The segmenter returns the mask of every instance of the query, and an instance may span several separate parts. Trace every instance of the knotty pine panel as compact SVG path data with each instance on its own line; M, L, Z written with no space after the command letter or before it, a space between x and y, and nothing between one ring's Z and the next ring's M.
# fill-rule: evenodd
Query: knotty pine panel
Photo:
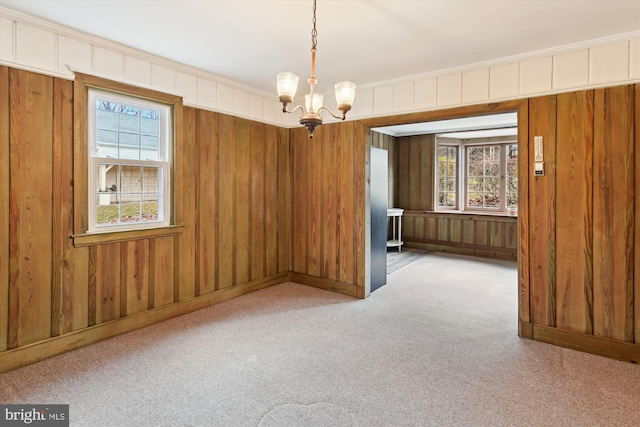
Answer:
M235 201L236 205L234 223L236 229L235 234L235 274L233 284L243 283L249 280L250 274L250 258L251 254L250 245L250 161L249 121L243 119L235 119L236 139L236 157L235 172L236 170Z
M120 271L121 275L121 307L120 312L122 316L138 313L147 310L149 306L149 269L150 265L149 258L149 242L146 238L145 240L130 241L121 243L121 267Z
M9 292L9 259L10 205L9 207L10 193L9 179L10 175L10 157L9 124L10 111L9 80L9 68L0 65L0 167L0 202L0 352L7 349L8 341Z
M175 238L175 274L174 301L179 301L193 297L196 293L195 286L199 273L196 273L197 245L196 227L198 222L197 211L199 203L198 177L195 171L199 171L199 148L196 142L197 136L197 118L198 110L190 107L182 107L182 138L177 138L175 150L174 183L175 217L176 223L184 225L183 232Z
M235 283L235 235L236 231L235 218L235 212L236 206L235 202L236 186L235 172L236 166L236 145L235 122L232 116L220 115L218 132L219 140L223 141L224 149L219 150L219 174L218 178L220 191L218 203L218 285L219 289L230 287Z
M557 153L557 174L556 195L558 200L556 214L556 311L556 326L561 329L589 334L593 333L593 278L592 257L593 213L592 209L593 193L593 90L557 95L558 142Z
M278 131L274 128L266 125L263 129L265 135L263 139L264 146L264 163L262 166L265 179L264 188L264 243L265 247L264 262L264 274L271 275L278 273L278 248L282 246L283 249L287 247L286 242L280 242L278 233L279 215L278 209L279 203L278 178L279 174L278 151Z
M53 109L53 177L52 181L53 195L53 203L52 216L53 220L52 251L53 271L52 284L51 335L55 336L83 328L88 326L88 287L80 285L87 282L88 248L75 248L70 237L73 233L73 82L54 78Z
M632 342L634 338L633 327L633 271L634 181L635 177L634 166L635 157L633 135L634 109L633 86L620 86L618 87L595 90L594 105L594 177L593 199L593 277L594 334L603 337Z
M149 263L150 267L149 274L149 309L163 306L174 302L174 261L175 256L174 251L175 246L173 237L160 237L149 240Z
M9 234L9 306L8 347L13 348L49 338L51 333L52 243L53 221L52 217L53 201L51 184L53 177L53 154L52 150L53 136L53 78L11 68L9 75L10 94L9 133L10 219Z
M309 141L304 129L291 130L291 149L293 166L292 189L292 201L293 205L292 218L292 242L291 246L292 264L292 270L297 273L308 274L307 263L307 244L309 232L308 219L309 193L309 178L308 173L310 166L311 158L309 150L311 143L319 144L319 140L315 138Z
M217 282L216 271L217 252L217 229L216 218L218 195L217 163L218 147L218 141L216 137L216 133L218 122L218 114L200 109L197 113L197 141L199 158L197 180L198 220L196 228L197 242L197 257L196 261L198 273L198 279L196 283L196 296L215 291Z
M640 344L640 242L640 151L640 83L634 86L635 96L635 188L634 192L635 200L635 215L634 262L634 301L635 307L634 312L635 326L634 324L635 336L635 343Z
M365 298L365 284L367 275L365 262L366 256L366 246L365 214L366 204L365 198L366 188L366 180L363 172L366 168L367 155L370 153L370 147L367 142L364 129L361 125L355 122L347 122L338 128L353 142L353 151L354 155L353 160L354 169L353 186L353 206L354 226L353 233L354 243L355 287L355 296L361 298Z
M556 141L556 96L550 96L531 99L529 103L529 159L533 158L534 136L543 136L545 175L540 177L531 177L529 183L529 216L530 232L529 236L531 280L530 287L533 323L549 326L555 326L555 198L555 163Z
M355 184L359 179L363 180L364 162L355 167L355 157L361 153L356 153L355 135L350 133L354 126L352 122L342 124L334 124L329 126L338 126L335 142L324 137L322 142L326 144L339 142L337 149L337 162L339 180L338 207L338 275L335 279L348 283L355 283L357 264L355 253L356 249L355 236L356 238L355 207L356 200L355 193Z
M277 205L278 220L277 224L278 244L278 272L289 272L292 268L291 254L292 248L292 230L293 224L292 215L292 172L290 142L290 133L288 129L278 128L277 133L278 137L277 142L277 168L278 196L274 201Z
M95 267L89 269L95 273L95 279L89 279L95 281L95 315L89 315L95 318L95 323L98 324L117 319L121 316L121 249L122 243L113 243L89 248L95 251L95 256L90 256L90 261L95 262Z
M322 169L328 160L322 157L322 146L332 139L330 132L331 128L323 127L321 132L315 138L306 140L308 147L308 151L310 155L308 193L308 202L307 211L309 226L307 248L307 273L312 276L317 277L321 277L321 267L323 259L322 249L322 244L324 228L322 198L323 194L323 183L321 179Z
M266 154L267 150L265 138L265 126L257 123L252 123L249 130L250 134L249 139L251 143L250 160L250 208L251 222L250 239L251 246L250 269L250 279L253 280L264 277L266 269L265 263L266 257L266 242L265 238L266 228L266 223L269 219L268 214L271 210L266 208L265 198L268 180L266 178Z
M321 180L323 184L322 191L322 217L324 220L322 224L324 228L323 232L322 247L323 255L321 277L333 278L337 277L337 255L338 251L337 244L337 239L326 237L337 236L338 230L338 219L335 213L338 209L338 199L337 162L331 161L331 159L335 159L337 150L336 145L337 126L331 126L324 130L329 143L321 144L322 156L324 160L321 171Z

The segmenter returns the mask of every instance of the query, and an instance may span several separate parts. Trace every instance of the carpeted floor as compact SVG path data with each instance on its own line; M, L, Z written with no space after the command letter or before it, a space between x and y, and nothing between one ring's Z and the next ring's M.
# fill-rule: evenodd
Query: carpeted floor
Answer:
M71 425L76 426L528 426L637 426L640 418L640 366L517 338L516 263L433 253L388 276L388 284L363 301L289 282L32 365L0 376L0 403L70 403Z

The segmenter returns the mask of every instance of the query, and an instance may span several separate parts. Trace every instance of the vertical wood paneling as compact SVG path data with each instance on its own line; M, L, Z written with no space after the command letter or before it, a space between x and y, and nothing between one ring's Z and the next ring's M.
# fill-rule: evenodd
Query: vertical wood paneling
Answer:
M635 188L634 192L635 198L635 213L634 226L635 230L634 247L634 298L635 306L634 315L635 323L634 327L635 335L635 343L640 344L640 83L634 86L635 96L635 164Z
M278 208L280 193L281 190L278 185L279 168L278 161L278 131L272 127L264 127L265 136L263 140L265 153L262 166L265 181L264 192L264 248L265 252L264 261L264 269L267 276L272 275L278 272L278 248L282 245L286 245L286 242L280 242L278 237Z
M321 144L323 163L321 181L323 182L322 215L324 227L324 236L322 240L323 250L322 277L331 278L336 278L337 254L337 213L339 208L337 204L337 196L338 192L336 176L337 178L337 172L335 159L336 153L336 141L337 126L331 126L326 129L328 143Z
M122 303L121 316L135 314L147 310L149 306L148 295L149 297L149 240L140 240L121 243L121 254L122 258L121 271L121 293Z
M277 129L278 137L277 141L278 159L277 166L278 172L277 176L278 186L277 212L278 218L278 272L286 272L291 270L292 264L291 256L292 246L291 240L293 223L292 216L292 181L290 137L290 132L286 129Z
M531 324L530 281L530 262L529 215L530 211L529 202L529 182L531 174L529 167L529 154L530 150L529 143L529 102L522 102L518 112L518 143L519 147L518 164L518 206L519 214L517 223L518 227L518 293L518 311L519 323L518 328L520 336L532 338L532 328L524 326Z
M250 149L251 163L250 167L251 195L250 203L251 219L251 232L250 236L251 248L251 272L250 279L254 280L264 277L266 269L265 264L266 255L265 236L266 221L268 220L267 214L271 210L266 208L266 190L270 183L266 176L265 164L266 156L265 126L261 124L251 124L250 131Z
M338 220L338 275L337 280L348 283L354 283L356 271L355 247L354 236L355 229L354 218L355 201L354 194L354 181L358 180L364 170L364 164L357 170L358 176L355 175L354 166L356 155L357 144L351 133L354 125L350 122L343 125L330 125L338 127L336 141L341 141L337 148L337 162L339 181L338 205L339 209ZM331 140L324 143L332 143Z
M409 167L408 167L410 159L410 144L408 143L406 138L399 138L397 144L397 148L398 164L401 165L398 169L396 174L398 179L397 206L406 209L410 209L409 195L410 191L409 180Z
M231 116L220 115L218 123L219 127L219 140L224 142L224 150L219 150L219 195L218 210L219 214L218 241L218 285L220 289L234 285L235 255L236 247L234 243L236 230L235 223L235 191L236 181L235 177L236 159L235 122Z
M195 172L199 170L199 149L196 143L196 108L182 107L182 138L178 138L178 144L175 148L174 193L176 222L184 226L183 232L176 238L175 253L176 266L175 273L175 291L174 300L178 301L195 296L197 243L196 238L196 229L198 198L197 185L197 176Z
M456 242L456 243L461 241L461 220L458 218L453 217L449 219L449 240L452 242Z
M308 148L311 158L309 164L309 191L307 196L308 200L307 208L309 221L307 253L308 253L307 262L308 274L317 277L321 275L322 255L322 244L324 231L323 220L323 208L322 203L323 193L323 183L321 179L322 169L329 160L322 157L322 145L336 143L330 140L330 132L332 127L323 127L321 132L315 138L307 140Z
M86 177L86 86L106 83L102 79L80 75L72 82L0 66L0 257L6 260L0 263L0 352L76 331L91 334L95 329L81 330L196 296L196 282L206 291L218 271L229 286L251 279L258 281L266 276L289 271L290 265L292 183L289 130L219 114L175 105L176 144L173 151L172 192L174 199L172 221L183 228L176 236L93 244L75 248L73 242L87 244L77 236L85 232L87 196ZM223 254L219 269L215 263L218 250ZM357 271L352 258L344 267ZM115 82L124 91L132 88Z
M475 244L474 235L474 225L475 221L471 218L462 221L462 242L466 244Z
M250 276L250 258L251 252L250 231L251 227L250 218L250 172L251 163L248 121L243 119L236 119L236 126L236 200L235 225L236 231L235 242L236 246L235 251L235 277L234 284L239 284L248 281Z
M354 246L354 255L356 296L363 299L365 295L365 281L366 271L365 260L366 256L365 239L365 211L366 207L365 194L365 171L367 155L370 149L366 141L364 131L362 126L354 122L349 122L343 125L353 144L354 161L353 168L354 172L353 181L353 199L354 207L353 214L354 228L353 232Z
M556 127L556 96L549 96L530 100L529 109L530 124L529 135L529 159L533 158L534 146L533 142L534 136L543 136L545 176L540 177L531 177L529 183L530 258L531 278L531 295L533 308L532 313L534 323L549 326L555 326L555 177Z
M296 129L291 131L291 151L293 154L293 182L292 201L294 205L293 216L293 231L291 248L292 254L292 263L293 271L304 274L308 273L307 264L307 244L309 232L308 227L308 189L309 181L307 173L309 169L310 157L308 153L308 148L310 144L305 130L301 129ZM314 142L319 141L314 138Z
M217 241L216 226L217 208L216 204L218 197L217 184L218 140L216 131L218 115L212 112L199 110L197 114L197 141L199 157L198 180L197 184L198 194L198 221L196 229L198 250L197 255L198 277L196 294L200 295L214 291L217 283L216 272L216 258Z
M120 285L121 279L121 243L112 243L114 244L100 245L96 247L95 254L95 259L92 259L95 263L95 279L96 298L95 317L95 323L98 324L119 318L121 314L121 289Z
M504 236L505 232L505 223L501 221L493 221L489 223L489 245L495 247L501 248L505 246Z
M593 213L594 235L593 248L594 298L594 335L633 342L633 225L635 161L633 134L633 86L622 86L596 90L594 102L594 164Z
M8 342L9 290L9 265L8 261L10 257L9 248L10 220L9 197L10 189L9 185L10 169L10 162L9 121L10 102L9 87L9 68L0 65L0 187L0 351L6 350Z
M74 248L70 237L73 233L73 82L54 78L53 117L53 211L53 240L52 253L53 261L51 331L53 337L88 326L88 287L83 285L87 280L88 248Z
M484 219L475 219L474 222L475 227L474 228L474 239L476 244L482 246L487 246L489 242L488 237L488 221Z
M9 347L14 348L50 337L51 332L52 240L52 213L53 205L51 183L53 177L52 164L52 144L53 140L52 117L52 104L53 78L12 69L10 73L10 157L9 161L10 179L10 195L9 262L10 267L9 284Z
M409 198L407 207L402 206L403 208L413 210L419 210L423 208L422 204L423 196L422 167L422 147L420 135L415 137L410 137L408 142L409 148L409 164L408 162L409 179L408 183L409 187Z
M149 304L148 308L150 309L172 303L174 295L173 279L174 275L174 237L162 237L149 240Z
M557 248L556 255L556 276L557 308L556 324L558 328L589 334L593 332L593 319L592 242L593 226L592 222L593 184L593 91L585 91L558 95L557 100L558 141L557 158L557 199L556 224L557 228L556 235Z
M424 239L425 221L424 216L420 216L415 218L414 232L414 236L420 239Z
M438 240L446 241L450 241L449 234L449 221L448 219L443 217L439 217L437 221L438 221L438 237L437 235Z

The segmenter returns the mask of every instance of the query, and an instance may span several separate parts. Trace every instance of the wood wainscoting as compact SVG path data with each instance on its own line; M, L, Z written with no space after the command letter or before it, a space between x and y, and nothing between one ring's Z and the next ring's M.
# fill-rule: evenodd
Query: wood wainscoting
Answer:
M402 236L407 247L413 247L445 252L517 261L517 253L518 226L516 217L462 213L445 213L404 210Z

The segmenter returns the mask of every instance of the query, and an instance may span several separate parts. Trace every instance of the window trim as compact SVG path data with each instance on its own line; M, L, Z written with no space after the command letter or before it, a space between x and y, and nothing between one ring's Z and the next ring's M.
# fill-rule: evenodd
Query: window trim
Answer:
M182 115L182 101L181 97L106 79L99 77L81 73L75 73L74 84L74 98L73 114L74 132L73 175L74 179L73 192L73 227L74 233L71 237L75 246L87 246L97 244L109 243L178 234L184 227L176 224L175 213L175 203L176 197L175 184L175 171L176 149L179 143L178 138ZM90 88L137 98L141 98L168 105L172 111L172 121L171 128L173 144L168 148L170 174L169 185L169 216L167 225L150 227L146 226L116 230L111 228L107 230L89 231L89 209L88 204L89 186L88 171L89 165L88 112Z
M507 204L507 191L506 186L507 174L507 153L509 146L518 144L518 138L506 138L494 141L466 141L460 140L456 141L450 140L439 141L436 136L435 148L434 189L434 211L442 213L460 213L479 214L513 216L509 214L509 207ZM500 183L502 196L499 208L469 207L467 195L467 147L476 146L494 146L497 145L501 146L500 155ZM441 146L454 146L458 147L457 154L457 165L456 188L457 192L456 203L457 208L445 207L439 206L438 198L439 192L439 172L438 148Z
M124 231L145 228L157 228L170 225L171 188L170 183L172 158L170 148L173 144L174 136L172 132L173 123L171 119L173 115L172 107L168 104L129 95L125 95L92 87L88 87L88 102L87 116L88 130L87 143L89 147L87 151L88 171L88 200L95 196L93 189L97 187L95 171L98 165L102 163L116 163L121 166L142 167L146 166L157 167L163 172L161 176L162 193L159 202L159 216L159 220L138 223L110 225L100 225L94 222L97 207L92 203L88 203L88 233ZM97 123L95 104L97 99L102 99L125 105L143 108L147 107L157 109L160 113L160 138L159 155L164 160L140 160L117 157L113 159L108 157L100 157L96 155L92 155L92 151L98 152L94 131Z

